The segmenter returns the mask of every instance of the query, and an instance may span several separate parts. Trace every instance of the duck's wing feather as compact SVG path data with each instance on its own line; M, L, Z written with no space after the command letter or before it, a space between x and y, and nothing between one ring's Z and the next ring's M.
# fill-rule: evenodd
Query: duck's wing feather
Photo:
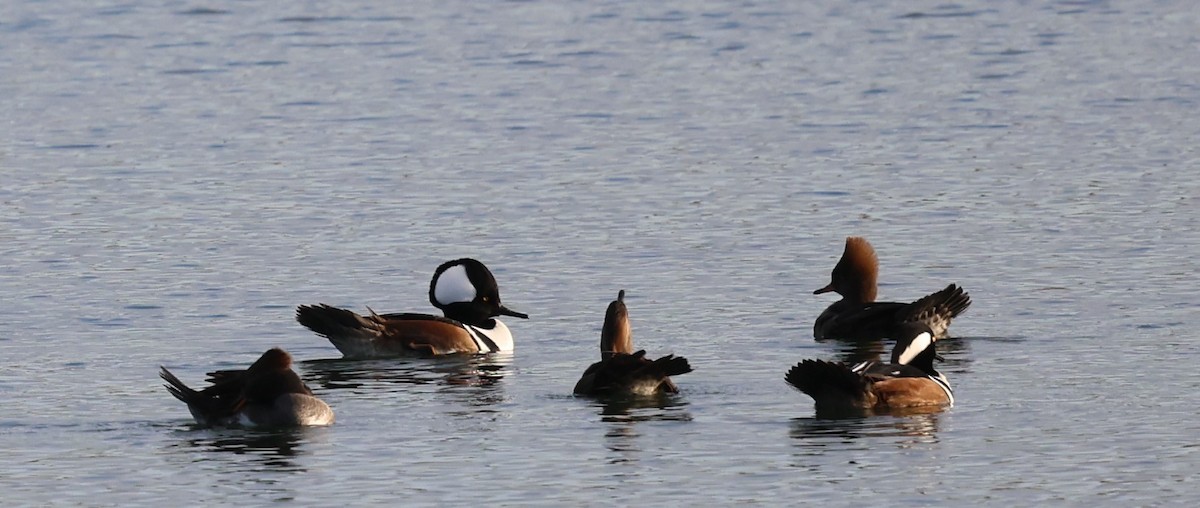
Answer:
M574 389L575 393L582 395L595 395L608 393L629 392L644 394L649 392L666 393L675 393L679 390L670 379L670 376L680 375L693 371L686 358L668 355L652 360L645 357L646 352L642 350L631 354L619 353L589 366Z
M297 308L297 321L317 334L327 338L344 353L350 356L374 356L388 354L418 353L436 355L480 351L468 328L457 321L433 315L410 313L371 314L364 316L345 309L320 304L316 305L303 305ZM352 352L370 350L370 354L359 355Z
M960 287L955 284L950 284L946 288L926 296L911 303L903 310L902 319L909 322L917 321L926 323L934 333L934 337L944 337L952 319L964 312L971 304L970 296Z

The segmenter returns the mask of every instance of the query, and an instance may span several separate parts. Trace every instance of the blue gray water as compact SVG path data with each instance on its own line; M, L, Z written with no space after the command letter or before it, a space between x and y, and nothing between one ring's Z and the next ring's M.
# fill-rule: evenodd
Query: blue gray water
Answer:
M101 2L17 0L0 5L0 448L0 489L6 506L182 504L587 504L1190 505L1200 498L1200 420L1195 418L1200 311L1194 286L1200 232L1196 140L1200 138L1200 12L1188 1L446 2ZM831 299L809 294L826 283L847 234L869 237L880 253L884 299L911 300L956 281L975 299L942 348L958 405L938 414L817 420L810 400L781 381L786 368L803 358L839 358L845 348L811 340L811 322ZM295 304L323 302L362 310L427 312L427 281L439 262L462 256L478 257L494 269L506 304L532 317L508 322L518 339L515 355L491 358L350 362L292 320ZM160 364L196 384L207 370L245 365L273 345L293 352L299 372L338 413L333 427L290 432L197 429L155 376ZM656 406L607 405L569 395L577 376L595 358L604 306L625 288L637 346L687 356L697 371L676 379L683 393Z

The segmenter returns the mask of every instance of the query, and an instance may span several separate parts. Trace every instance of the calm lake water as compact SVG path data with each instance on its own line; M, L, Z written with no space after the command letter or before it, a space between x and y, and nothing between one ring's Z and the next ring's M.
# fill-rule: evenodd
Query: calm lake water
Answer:
M1189 1L441 2L103 2L14 0L0 6L0 403L0 487L5 505L259 505L281 500L306 505L712 505L1193 505L1200 497L1200 419L1195 418L1200 310L1195 287L1199 230L1200 11ZM880 252L882 298L909 301L956 281L975 300L942 348L958 405L940 413L830 420L815 418L811 400L783 383L785 370L802 358L844 358L848 346L811 340L811 322L832 299L810 293L826 284L847 235L866 235ZM507 321L518 341L513 356L351 362L292 320L295 305L321 302L363 310L428 312L427 283L438 263L460 256L478 257L494 269L506 304L532 318ZM292 351L300 374L338 413L333 427L287 432L198 429L156 378L159 364L198 384L206 371L246 365L272 345ZM607 404L569 395L581 371L595 359L604 307L625 288L637 347L687 356L696 372L677 378L681 394L652 405Z

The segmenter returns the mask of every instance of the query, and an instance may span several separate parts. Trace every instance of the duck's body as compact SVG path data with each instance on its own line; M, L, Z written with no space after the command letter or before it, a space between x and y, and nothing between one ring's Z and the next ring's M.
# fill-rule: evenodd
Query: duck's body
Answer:
M850 298L844 298L826 308L818 317L814 325L814 336L819 339L873 340L888 337L899 323L920 322L930 327L936 338L945 338L952 319L963 312L970 304L969 295L954 283L945 288L911 303L891 302L865 302Z
M498 287L490 271L481 262L465 258L444 263L436 270L429 288L430 303L443 311L444 316L413 313L376 314L372 311L366 316L344 309L322 304L298 306L296 320L314 332L327 338L348 358L371 358L411 354L424 355L441 355L459 353L511 352L514 347L513 337L507 326L495 317L500 315L527 318L525 314L509 310L501 304Z
M622 289L617 299L610 303L607 310L601 336L601 360L588 367L574 388L574 394L592 396L617 395L650 396L678 392L678 388L669 377L693 371L686 359L669 355L653 360L645 357L645 350L633 352L631 330L628 319L628 311L623 301L624 293Z
M897 341L890 363L866 362L851 366L841 363L818 360L803 360L789 370L785 378L788 383L813 398L818 411L852 409L892 409L931 406L952 406L954 401L953 393L946 377L934 368L933 363L937 355L932 330L922 323L909 323L897 328Z
M472 325L446 317L413 313L376 314L372 312L364 316L351 311L322 304L300 306L297 310L297 320L306 327L329 340L346 358L375 358L412 354L433 356L460 353L512 352L514 346L511 332L501 321L494 319L480 326Z
M813 292L819 294L832 291L843 297L823 311L814 323L814 336L818 339L875 340L895 334L897 327L906 323L919 322L928 326L936 339L946 337L951 320L966 310L971 302L968 294L954 284L911 303L895 302L876 302L878 263L875 251L865 239L858 237L849 237L842 257L834 268L830 284Z
M315 396L292 369L290 355L281 349L275 348L265 353L247 369L218 371L209 374L210 385L201 390L191 389L163 366L159 376L168 383L165 388L176 398L186 404L197 423L209 426L285 427L330 425L335 421L333 411L325 402Z

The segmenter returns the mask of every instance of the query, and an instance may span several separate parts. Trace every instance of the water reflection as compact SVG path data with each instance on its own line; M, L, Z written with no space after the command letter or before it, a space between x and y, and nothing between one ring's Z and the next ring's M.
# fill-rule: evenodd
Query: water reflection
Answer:
M648 397L617 397L596 399L596 405L600 410L601 422L633 423L647 421L689 421L693 418L685 409L688 403L676 395L663 394L658 396Z
M948 337L937 341L936 346L938 354L942 359L940 363L935 365L940 371L945 372L949 371L960 372L966 367L972 363L970 355L971 350L970 345L972 339L963 337ZM951 382L953 386L953 378Z
M607 424L604 428L605 446L617 455L609 460L610 463L636 462L642 450L638 443L641 434L637 428L639 423L651 421L671 421L686 422L694 419L687 409L688 403L677 395L663 394L658 396L648 397L635 397L629 396L592 399L601 421Z
M460 355L431 358L401 358L361 360L316 360L303 363L301 376L311 385L319 389L338 390L353 390L358 398L382 397L397 393L413 394L420 393L436 393L438 402L447 414L456 416L496 418L501 412L494 407L507 400L508 396L501 381L511 371L513 356L504 354L486 355Z
M865 361L881 361L885 352L891 353L886 347L883 340L852 340L830 339L821 339L817 342L831 343L834 347L836 357L835 360L848 364L854 364Z
M381 387L391 389L407 385L437 385L479 387L490 387L496 385L506 374L512 363L512 355L460 355L432 358L403 358L364 360L314 360L303 362L302 376L308 382L329 390Z
M183 439L168 446L169 449L211 452L217 455L203 457L201 460L222 460L227 459L222 455L228 454L249 459L249 468L243 467L228 468L232 470L268 470L284 472L302 472L306 470L295 462L293 458L304 453L304 446L323 433L324 429L314 428L274 429L208 428L201 428L195 425L179 431Z
M848 410L836 412L819 411L815 417L793 419L789 434L798 446L823 450L837 444L850 444L862 439L886 437L900 437L896 445L903 448L923 444L938 443L939 418L944 408L934 407L901 408L886 410Z
M857 340L823 339L818 342L830 344L834 347L835 360L851 365L864 361L889 361L894 342L889 340ZM958 337L948 337L937 341L936 346L938 355L943 358L943 364L949 366L961 366L971 363L968 357L970 350L969 343L971 339Z

